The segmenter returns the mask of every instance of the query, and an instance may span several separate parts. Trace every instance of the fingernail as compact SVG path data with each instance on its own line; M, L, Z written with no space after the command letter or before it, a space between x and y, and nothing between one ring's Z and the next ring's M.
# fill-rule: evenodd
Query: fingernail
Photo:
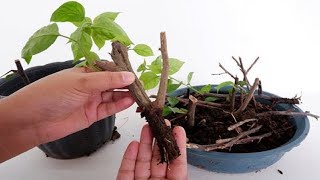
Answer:
M122 72L122 78L124 82L130 82L130 83L134 81L135 79L135 77L133 73L129 72Z

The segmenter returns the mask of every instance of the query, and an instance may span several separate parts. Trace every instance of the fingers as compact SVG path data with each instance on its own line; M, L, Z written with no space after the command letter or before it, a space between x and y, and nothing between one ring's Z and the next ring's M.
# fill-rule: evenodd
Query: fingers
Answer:
M151 172L150 166L152 155L152 150L153 138L151 130L149 126L150 125L145 125L142 129L140 139L140 144L137 159L136 164L135 175L135 179L149 179Z
M132 141L128 146L126 150L122 160L121 165L118 172L117 180L130 180L134 179L135 164L137 157L139 145L139 143L135 141Z
M167 178L170 179L178 179L176 180L183 179L187 179L187 166L186 147L186 135L185 130L181 127L178 126L173 129L173 133L176 140L181 154L177 159L173 160L169 166L167 173Z
M98 104L97 111L97 119L101 119L116 113L128 108L129 107L134 103L134 101L131 96L127 96L121 97L117 96L119 97L115 97L114 101L104 102L99 105Z
M156 141L155 140L155 145L154 145L152 158L151 163L151 178L164 178L166 177L167 165L166 163L159 163L161 159L161 157L160 153L159 148ZM166 120L166 125L170 126L170 121Z
M122 88L131 84L134 82L135 78L134 74L130 72L108 72L104 71L104 72L83 73L81 78L79 79L78 83L81 88L81 90L89 92L99 92L106 91L111 89Z

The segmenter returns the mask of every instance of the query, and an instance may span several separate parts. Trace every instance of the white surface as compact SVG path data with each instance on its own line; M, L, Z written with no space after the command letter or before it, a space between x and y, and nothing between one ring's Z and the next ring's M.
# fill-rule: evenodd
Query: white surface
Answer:
M93 17L104 11L118 11L122 12L117 21L126 31L134 42L150 44L155 51L159 46L159 31L166 31L169 45L169 55L187 61L181 72L176 77L180 79L185 79L188 72L195 71L193 84L219 83L226 76L216 77L209 74L221 72L218 66L218 62L222 63L231 71L237 69L230 56L241 56L247 66L259 55L261 59L250 74L251 82L256 76L262 79L264 89L282 96L291 97L297 94L302 94L303 104L299 106L304 110L308 110L316 114L320 114L318 102L320 100L318 63L319 59L320 25L320 3L316 0L311 1L277 0L259 1L255 0L239 1L235 0L215 1L181 1L159 1L137 0L133 1L115 0L91 0L81 2L85 5L88 16ZM14 180L19 179L29 180L42 179L81 179L114 179L124 151L128 143L134 139L139 139L139 131L145 122L134 111L135 107L118 114L116 123L122 135L120 139L113 143L109 143L91 156L73 160L57 160L45 157L41 151L35 148L0 165L0 179ZM13 60L20 58L20 52L24 44L32 33L39 28L49 23L51 13L61 4L66 1L59 0L53 1L46 0L40 1L33 0L23 1L11 0L1 4L0 9L1 58L0 75L14 68ZM239 180L262 179L317 179L320 159L320 129L318 121L311 119L311 128L310 133L304 142L298 147L286 154L278 163L260 172L234 175L211 173L188 165L189 179L235 179ZM24 67L28 67L51 62L72 59L72 55L65 40L59 40L57 44L50 48L47 52L34 56L33 62L29 66L24 63ZM61 31L68 35L73 30L71 25L64 25ZM131 59L135 67L144 60L133 55ZM106 59L108 50L104 49L99 54ZM276 169L282 170L284 174L280 175Z

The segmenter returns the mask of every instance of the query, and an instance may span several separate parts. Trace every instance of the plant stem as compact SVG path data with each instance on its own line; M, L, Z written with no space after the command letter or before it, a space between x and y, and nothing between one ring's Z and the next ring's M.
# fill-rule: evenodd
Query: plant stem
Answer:
M194 127L195 121L195 112L197 104L197 100L198 102L197 98L193 97L195 96L190 95L189 97L188 110L187 116L188 124L189 127Z
M161 48L160 48L163 61L163 66L160 81L159 87L156 100L155 101L155 105L162 110L165 103L166 96L167 84L169 73L169 60L167 48L167 41L165 32L161 32L160 34Z
M320 118L320 116L313 114L312 114L309 112L297 112L281 111L268 111L266 112L258 113L257 116L274 115L279 115L294 116L310 116L315 118L318 119Z
M254 96L255 89L257 88L259 82L259 78L256 78L254 83L252 87L250 89L249 93L245 99L243 103L240 107L234 114L236 116L237 116L244 111L251 100Z
M17 68L17 72L21 77L26 85L30 84L30 81L23 68L21 64L20 60L15 60L15 63Z

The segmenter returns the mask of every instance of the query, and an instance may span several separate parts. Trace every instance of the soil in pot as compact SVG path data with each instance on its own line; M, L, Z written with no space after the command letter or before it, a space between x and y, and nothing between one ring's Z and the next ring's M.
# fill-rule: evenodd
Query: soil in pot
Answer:
M275 111L280 110L275 99L267 100L256 96L256 107L253 101L250 102L245 111L235 118L230 112L230 102L226 101L225 98L221 98L215 102L221 107L213 107L198 103L196 107L194 119L194 125L192 128L188 122L187 114L171 114L166 118L170 119L173 126L181 126L185 128L189 143L192 143L200 145L217 145L219 141L227 140L238 136L242 133L247 132L256 127L261 126L257 132L250 133L248 136L244 136L241 140L235 141L226 146L213 146L215 151L223 152L242 153L259 152L273 149L282 145L289 141L293 136L296 130L295 127L290 120L291 116L285 115L271 115L264 112ZM177 98L181 100L176 106L176 107L188 109L187 102L189 95L185 94ZM238 122L250 119L252 120L232 130L227 130ZM236 96L235 101L235 109L239 109L241 96ZM191 94L199 100L197 101L205 101L205 96L193 93Z

